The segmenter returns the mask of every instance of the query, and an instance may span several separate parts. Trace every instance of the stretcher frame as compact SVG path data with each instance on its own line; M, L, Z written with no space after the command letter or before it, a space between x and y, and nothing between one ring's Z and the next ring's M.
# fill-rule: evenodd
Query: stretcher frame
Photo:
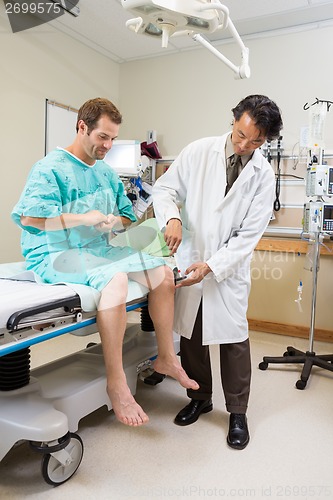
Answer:
M83 350L30 370L30 347L44 341L69 333L89 335L97 331L95 314L83 312L80 306L80 299L77 295L54 303L18 311L10 316L7 323L7 331L3 336L4 341L0 346L0 373L6 373L6 360L11 366L11 374L16 373L17 365L21 368L23 362L23 377L27 377L26 383L17 388L0 390L0 424L2 431L2 438L0 442L0 462L16 443L27 440L32 448L42 454L42 476L49 485L58 486L72 477L80 465L83 454L83 441L76 432L83 417L105 405L109 411L113 408L106 391L106 376L101 343L89 345ZM157 355L157 347L153 325L148 315L147 296L145 295L126 304L127 312L141 308L141 324L127 324L123 347L123 363L128 385L133 395L136 391L138 375L144 373L148 375L144 381L153 385L163 380L164 376L153 371L152 364ZM31 332L31 325L38 325L42 320L37 317L50 309L56 310L58 314L53 318L47 318L48 325L45 330ZM174 341L175 352L179 351L179 338L175 336ZM63 314L59 314L59 309L63 309Z

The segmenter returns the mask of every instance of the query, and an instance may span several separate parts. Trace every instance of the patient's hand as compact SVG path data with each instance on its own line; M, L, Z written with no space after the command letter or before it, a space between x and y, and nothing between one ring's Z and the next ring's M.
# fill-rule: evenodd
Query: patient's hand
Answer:
M121 218L113 215L114 214L111 214L107 215L106 220L99 223L94 226L97 230L103 233L109 233L115 225L119 225L120 222L121 224Z
M81 216L84 218L84 225L89 226L95 226L95 227L101 224L102 223L106 223L108 220L108 216L105 215L98 210L92 210Z
M108 233L112 230L112 226L109 224L105 222L102 222L94 226L96 230L97 230L102 233Z

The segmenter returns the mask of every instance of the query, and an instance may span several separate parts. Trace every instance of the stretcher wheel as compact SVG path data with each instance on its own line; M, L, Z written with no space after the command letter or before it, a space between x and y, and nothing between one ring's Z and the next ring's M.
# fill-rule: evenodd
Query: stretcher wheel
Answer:
M81 462L83 454L83 443L79 435L70 432L71 439L67 446L64 448L70 456L72 460L68 465L64 465L57 460L52 454L44 454L42 460L42 476L47 483L54 486L59 486L71 478L78 468Z

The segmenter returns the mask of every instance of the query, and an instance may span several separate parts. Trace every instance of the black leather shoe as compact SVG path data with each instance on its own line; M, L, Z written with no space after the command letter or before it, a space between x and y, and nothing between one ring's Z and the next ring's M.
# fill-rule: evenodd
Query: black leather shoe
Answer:
M178 425L183 426L189 425L197 421L201 413L206 413L211 412L213 408L212 399L206 400L202 400L192 399L190 403L181 410L174 419L174 423Z
M229 430L227 438L227 442L230 447L241 450L245 448L249 442L250 436L249 438L249 433L247 423L247 419L245 414L239 414L231 413L229 423Z

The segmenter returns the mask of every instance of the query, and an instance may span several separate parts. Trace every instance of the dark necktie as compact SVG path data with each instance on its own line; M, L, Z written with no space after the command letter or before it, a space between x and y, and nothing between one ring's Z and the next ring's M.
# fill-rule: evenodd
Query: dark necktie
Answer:
M238 177L238 173L239 167L241 164L241 157L235 154L230 157L228 162L227 165L226 176L227 174L227 184L225 194L227 194L230 189L237 178Z

